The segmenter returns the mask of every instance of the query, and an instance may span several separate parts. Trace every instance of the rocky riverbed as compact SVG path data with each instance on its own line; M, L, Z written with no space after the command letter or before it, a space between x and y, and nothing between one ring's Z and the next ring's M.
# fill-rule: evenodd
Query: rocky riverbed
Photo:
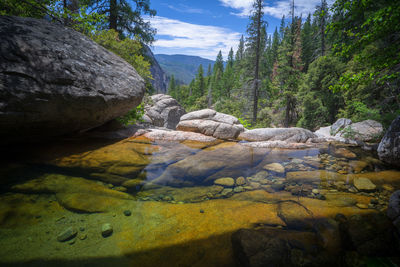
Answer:
M199 266L231 266L237 263L253 262L249 266L274 262L276 253L259 251L257 239L284 245L271 246L277 254L286 253L285 263L292 264L297 258L302 262L313 262L316 266L332 259L348 262L353 258L360 262L366 262L372 257L379 256L389 260L396 250L396 231L386 213L391 194L400 188L400 172L384 164L373 154L351 145L327 143L301 149L285 149L250 147L241 142L224 141L194 133L184 138L174 131L160 136L160 131L146 132L120 141L89 139L66 140L45 146L23 146L24 158L16 147L12 153L18 155L14 161L11 156L3 162L0 225L1 262L5 264L60 265L101 264L105 265L170 266L184 265ZM255 260L254 255L246 252L249 245L267 258Z

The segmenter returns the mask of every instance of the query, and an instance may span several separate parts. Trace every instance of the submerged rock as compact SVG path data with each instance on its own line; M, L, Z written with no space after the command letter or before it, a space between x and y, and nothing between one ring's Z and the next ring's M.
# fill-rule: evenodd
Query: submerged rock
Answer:
M206 109L202 110L196 111L183 115L177 127L178 130L185 131L201 133L208 136L212 136L219 139L236 139L239 134L244 131L244 127L240 123L237 118L226 114L220 113L210 109Z
M102 225L101 229L101 233L103 237L107 237L111 235L112 235L113 231L113 228L110 223L106 223Z
M378 147L378 155L381 160L393 165L400 167L400 116L398 116L391 124L389 128L384 136L381 141Z
M181 116L186 113L184 109L175 99L168 95L160 94L151 96L151 100L155 103L151 105L146 105L145 110L145 114L150 120L149 122L154 125L171 129L175 129L180 120Z
M372 191L376 189L376 185L371 182L368 178L361 177L359 178L355 178L353 182L355 187L359 190L362 191Z
M125 114L141 102L145 89L145 83L132 66L122 59L73 29L43 20L31 18L6 16L0 16L0 37L2 41L0 45L0 134L1 142L26 140L43 138L87 130L101 125L117 117Z
M236 181L232 178L226 177L228 178L220 178L215 180L214 183L214 184L224 186L230 187L234 186L235 182Z
M268 164L263 167L263 169L270 171L272 171L278 173L284 173L285 171L284 165L283 167L280 163L270 163L272 164Z
M207 148L193 155L187 157L180 161L168 166L163 174L153 182L157 183L175 185L182 185L184 184L193 185L197 183L202 184L209 184L221 177L227 176L236 177L240 175L242 170L256 166L263 158L266 152L250 148L241 146L237 144L226 146L223 144L218 145ZM231 176L235 174L237 176Z
M77 234L77 230L71 226L71 227L66 228L65 230L58 234L57 239L58 241L62 242L70 240L76 236Z

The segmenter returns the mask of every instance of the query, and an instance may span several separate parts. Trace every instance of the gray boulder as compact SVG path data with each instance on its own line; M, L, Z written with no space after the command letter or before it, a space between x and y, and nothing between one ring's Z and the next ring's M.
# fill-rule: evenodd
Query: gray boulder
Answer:
M341 131L341 136L359 141L368 142L373 141L371 142L375 141L380 138L383 133L383 128L382 124L376 121L372 120L367 120L356 123L353 123L345 128Z
M196 111L183 115L177 127L177 130L194 132L201 133L205 135L212 136L219 139L236 139L239 134L245 130L238 120L238 119L233 116L217 112L208 108L203 110Z
M184 109L175 99L168 95L160 94L151 96L151 100L155 103L152 105L147 105L145 108L145 113L144 117L144 121L160 127L165 127L171 129L175 129L180 120L181 116L186 113Z
M345 118L340 118L331 126L330 130L330 134L334 136L335 135L342 130L352 123L353 122L349 119Z
M83 35L71 29L58 24L39 19L4 16L0 16L0 136L2 141L18 140L30 138L34 139L60 135L87 130L101 125L108 121L125 114L141 102L145 89L145 83L133 67L119 57L105 49Z
M400 116L398 116L392 123L388 130L382 139L378 147L378 155L381 160L393 165L400 167Z
M317 138L317 136L310 131L306 129L300 128L260 128L246 131L241 133L238 138L240 140L251 141L251 142L255 141L259 142L260 141L283 141L295 143L305 143L308 139L313 138Z

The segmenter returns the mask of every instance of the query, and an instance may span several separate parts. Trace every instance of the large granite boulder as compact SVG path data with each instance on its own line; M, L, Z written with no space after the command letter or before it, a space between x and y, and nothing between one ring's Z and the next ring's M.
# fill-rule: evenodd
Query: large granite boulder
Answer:
M145 83L133 67L119 57L105 49L83 35L71 29L58 24L39 19L4 16L0 16L0 136L2 141L18 140L30 138L34 139L60 135L89 129L99 126L112 119L125 114L141 102L145 89Z
M400 167L400 116L398 116L392 123L388 130L382 139L379 145L378 150L378 154L380 159L390 164L396 165L396 166Z
M260 129L255 129L242 132L237 139L241 140L253 142L268 141L285 141L291 143L305 143L309 139L318 137L310 131L306 129L300 128L258 128Z
M200 133L220 139L236 139L239 134L245 130L242 124L233 116L217 112L215 110L207 109L191 112L182 116L176 130L196 132Z
M349 119L345 118L339 118L330 128L330 134L334 136L335 135L340 131L342 130L352 123L353 122Z
M154 104L150 105L146 105L144 118L146 122L148 122L156 126L169 128L170 129L175 129L180 120L181 116L186 113L184 109L175 99L168 95L160 94L151 96L151 99Z
M341 135L355 140L367 142L371 141L373 142L379 139L381 136L383 132L383 128L382 124L376 121L372 120L367 120L356 123L353 123L349 125L341 131Z
M356 123L352 123L351 119L339 118L332 126L322 127L313 133L319 138L323 138L329 141L334 141L357 144L358 141L366 142L374 142L379 139L383 132L383 126L379 122L372 120L367 120Z

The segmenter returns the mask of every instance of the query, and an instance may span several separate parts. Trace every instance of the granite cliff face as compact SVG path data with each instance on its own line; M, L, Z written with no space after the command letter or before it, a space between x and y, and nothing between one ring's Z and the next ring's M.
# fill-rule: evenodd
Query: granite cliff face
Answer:
M145 55L150 59L151 66L150 69L151 75L152 73L153 80L151 80L151 84L152 84L157 94L158 93L163 93L163 94L167 93L167 91L169 80L166 74L161 67L156 59L154 55L148 46L144 46L145 51Z
M37 19L5 16L0 17L0 139L6 142L14 140L43 138L87 130L101 125L108 121L125 114L141 102L145 89L144 81L132 66L119 57L105 49L80 33L61 25Z

